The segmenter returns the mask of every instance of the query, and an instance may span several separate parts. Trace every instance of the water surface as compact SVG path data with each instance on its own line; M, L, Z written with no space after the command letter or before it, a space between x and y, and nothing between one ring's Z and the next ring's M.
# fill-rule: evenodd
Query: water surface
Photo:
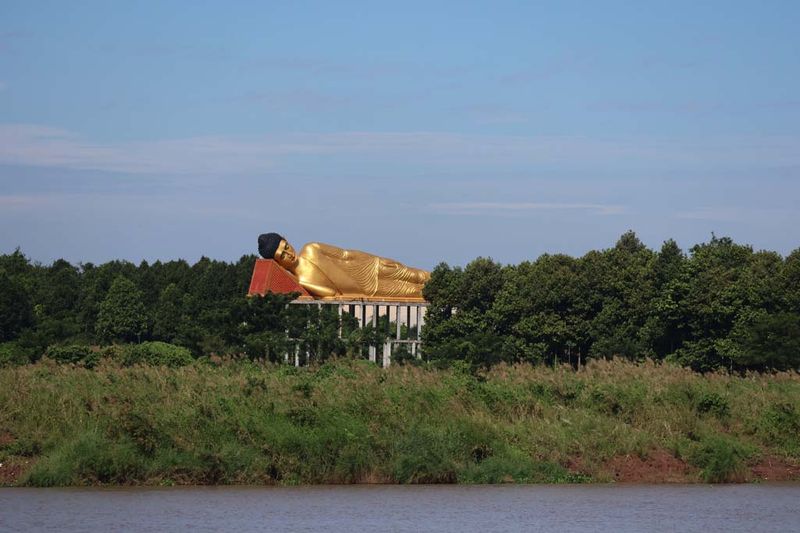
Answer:
M196 531L327 531L352 533L358 531L416 531L433 530L450 532L525 531L743 531L800 531L800 484L767 484L759 485L657 485L402 486L226 487L78 489L42 489L14 488L0 489L0 531L160 531L190 529Z

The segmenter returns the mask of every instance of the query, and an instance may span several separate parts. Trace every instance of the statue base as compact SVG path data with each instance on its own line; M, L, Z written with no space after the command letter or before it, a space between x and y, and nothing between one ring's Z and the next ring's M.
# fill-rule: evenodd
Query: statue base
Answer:
M296 277L278 264L276 261L269 259L257 259L254 268L248 292L248 296L262 296L267 293L284 294L299 293L299 299L308 300L314 299L299 283Z
M422 355L421 329L424 323L428 303L423 299L346 297L314 298L299 283L296 277L272 259L258 259L255 264L247 296L262 296L267 293L286 294L298 293L300 295L290 304L318 305L321 310L323 306L335 305L340 319L340 337L342 316L346 314L355 319L358 327L372 326L377 328L380 317L388 317L389 322L394 324L394 331L387 331L385 340L381 346L369 346L366 354L369 360L383 367L390 366L393 354L401 348L415 358L420 359ZM309 363L312 358L308 349L299 339L289 339L291 344L290 351L283 355L286 363L298 366Z

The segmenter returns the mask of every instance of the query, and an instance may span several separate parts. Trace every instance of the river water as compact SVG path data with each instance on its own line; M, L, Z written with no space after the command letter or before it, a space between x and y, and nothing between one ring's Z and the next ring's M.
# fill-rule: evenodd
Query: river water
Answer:
M180 488L48 489L0 488L0 531L176 531L316 531L347 532L422 531L471 532L508 531L611 532L670 531L783 532L800 531L800 484L767 484L759 485L657 485L403 486L238 487Z

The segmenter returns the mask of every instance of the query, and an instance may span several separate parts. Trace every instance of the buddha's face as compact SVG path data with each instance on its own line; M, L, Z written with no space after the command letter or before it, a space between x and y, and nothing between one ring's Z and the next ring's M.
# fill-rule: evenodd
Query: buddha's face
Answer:
M296 252L292 246L285 240L282 239L275 253L274 258L280 265L289 270L293 270L299 262Z

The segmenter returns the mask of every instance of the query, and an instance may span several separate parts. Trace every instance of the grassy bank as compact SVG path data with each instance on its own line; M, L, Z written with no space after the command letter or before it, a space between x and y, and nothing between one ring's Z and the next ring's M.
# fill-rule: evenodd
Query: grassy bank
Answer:
M800 454L800 374L792 373L738 377L719 374L703 376L680 368L649 363L596 362L578 372L565 368L499 366L477 377L461 369L440 370L399 366L384 371L361 361L338 361L312 370L236 362L199 363L179 368L140 366L125 368L102 362L93 369L45 362L0 370L0 483L42 486L96 484L268 484L388 482L467 482L744 481L758 479L798 479Z

